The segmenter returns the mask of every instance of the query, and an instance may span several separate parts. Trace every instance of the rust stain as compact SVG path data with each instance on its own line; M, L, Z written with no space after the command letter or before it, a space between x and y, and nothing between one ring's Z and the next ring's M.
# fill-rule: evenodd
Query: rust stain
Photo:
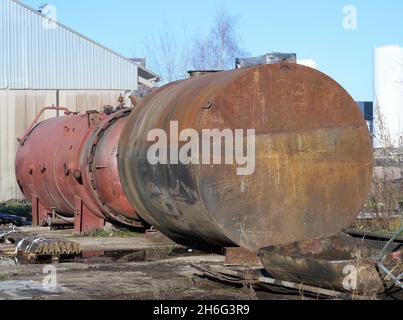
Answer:
M370 135L363 117L351 96L336 82L322 73L296 64L281 63L251 68L210 74L171 84L157 90L142 102L130 117L119 142L119 165L120 177L128 198L144 219L178 242L188 244L224 246L238 245L253 251L265 246L333 235L351 224L368 195L372 173L372 151ZM236 176L236 165L149 165L146 156L149 144L145 136L151 129L158 128L169 132L169 121L179 121L179 130L191 128L199 132L203 129L256 129L256 172L247 177ZM209 101L213 102L210 109L203 109ZM181 182L182 188L176 189L177 181Z

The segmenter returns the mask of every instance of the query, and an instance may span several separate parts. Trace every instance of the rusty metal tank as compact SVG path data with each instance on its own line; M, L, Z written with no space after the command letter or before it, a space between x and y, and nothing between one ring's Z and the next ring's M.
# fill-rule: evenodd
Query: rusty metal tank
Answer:
M137 227L141 225L140 219L126 197L120 183L117 166L117 150L119 138L131 109L125 109L110 114L94 112L89 112L82 114L67 112L66 116L53 118L39 123L31 127L20 141L20 146L16 156L16 172L17 180L21 190L27 199L32 199L34 210L40 210L39 219L47 219L50 215L54 214L77 224L77 214L82 214L79 231L86 231L102 226L103 220ZM36 221L40 223L45 221Z
M142 102L130 116L120 139L118 164L121 181L128 198L141 217L177 242L191 245L240 246L253 251L266 246L329 236L337 233L354 221L369 192L373 166L371 139L364 119L352 97L336 82L319 71L300 65L286 62L205 75L170 84L156 90ZM171 137L171 126L177 120L178 131L193 129L202 137L202 130L215 129L233 131L243 129L245 152L247 142L246 133L249 128L255 130L255 171L248 175L238 175L238 164L213 163L173 161L167 152L170 161L157 163L150 161L149 152L161 138L149 134L154 129L161 129L167 133L168 148L176 144L175 132ZM178 144L179 151L193 139L188 137ZM191 151L187 156L195 156Z

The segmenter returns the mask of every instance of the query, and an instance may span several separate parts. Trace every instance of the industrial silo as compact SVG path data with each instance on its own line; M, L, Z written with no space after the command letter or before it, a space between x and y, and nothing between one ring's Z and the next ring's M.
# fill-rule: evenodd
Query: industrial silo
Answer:
M378 147L387 147L390 143L395 147L403 146L403 48L397 45L392 45L375 48L374 53L374 90L375 110L374 114L375 130L375 145Z

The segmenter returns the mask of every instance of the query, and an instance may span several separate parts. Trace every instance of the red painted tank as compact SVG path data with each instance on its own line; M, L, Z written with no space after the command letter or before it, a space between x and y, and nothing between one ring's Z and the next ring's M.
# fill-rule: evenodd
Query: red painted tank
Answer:
M134 209L128 201L121 186L117 166L117 150L119 138L131 109L124 109L111 114L92 112L84 114L74 114L66 111L66 116L46 120L29 129L24 137L20 141L21 145L16 156L16 176L22 192L28 199L32 199L34 224L42 224L50 218L61 218L68 222L74 222L76 230L81 232L102 227L105 221L116 222L126 225L138 227L142 226L141 220Z

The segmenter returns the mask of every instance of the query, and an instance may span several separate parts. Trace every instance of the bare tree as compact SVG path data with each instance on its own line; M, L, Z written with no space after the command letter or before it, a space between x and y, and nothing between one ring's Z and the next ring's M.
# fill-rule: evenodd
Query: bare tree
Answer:
M375 123L375 133L374 138L380 149L384 155L388 155L392 152L394 148L395 142L392 136L386 123L385 117L382 111L382 108L377 97L375 97L375 113L374 117Z
M194 69L203 70L211 69L214 70L220 70L229 69L234 66L235 58L246 55L245 51L241 47L241 37L236 33L236 28L238 17L230 14L229 12L222 8L215 16L214 22L208 35L199 39L197 37L194 41L192 53L192 65Z
M167 24L157 33L148 35L143 42L144 54L147 58L151 69L158 73L163 79L163 83L167 83L187 77L187 71L191 69L204 70L208 69L217 70L229 69L233 67L235 62L235 58L246 55L245 51L241 49L241 39L236 31L237 17L230 14L223 8L216 15L212 26L206 35L189 37L186 33L186 29L184 26L181 34L173 31Z
M375 137L378 146L375 150L375 169L372 182L372 189L367 203L364 210L375 213L376 224L371 226L372 231L392 231L397 229L402 226L403 219L402 215L403 193L403 185L402 181L403 165L401 155L390 132L384 117L381 106L377 98L375 98L375 130L376 134Z
M183 32L183 38L181 42L175 33L165 24L164 28L160 30L157 34L149 34L145 39L143 43L144 50L144 54L147 58L152 69L163 78L163 83L168 83L176 80L185 78L189 67L190 47L191 40L187 38L185 30Z
M384 233L393 233L400 229L403 225L403 155L401 146L398 146L396 139L392 135L388 126L388 121L383 112L385 107L380 102L374 87L375 96L374 99L374 140L375 144L374 153L374 171L372 179L372 185L368 200L362 209L364 215L353 224L353 228L364 229L362 230Z

